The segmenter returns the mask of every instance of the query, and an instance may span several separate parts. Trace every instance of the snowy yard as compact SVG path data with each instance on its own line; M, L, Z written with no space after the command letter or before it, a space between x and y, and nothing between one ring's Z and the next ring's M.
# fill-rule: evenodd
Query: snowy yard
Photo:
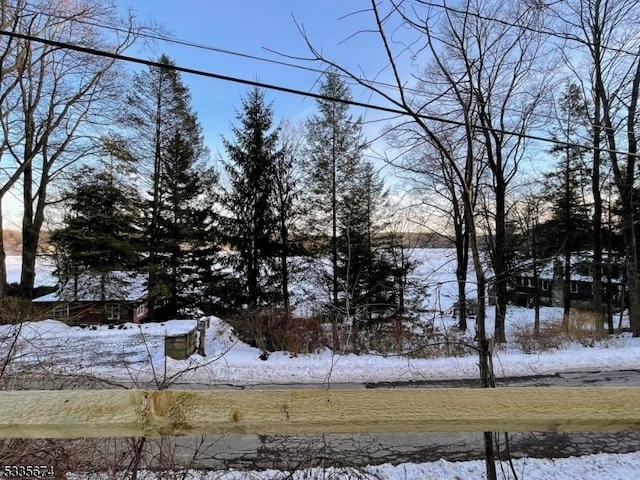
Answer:
M210 328L206 331L205 358L195 354L185 360L178 361L164 356L164 336L184 332L185 326L195 326L196 320L176 320L138 325L124 323L121 328L104 326L81 328L53 320L25 323L20 327L0 326L1 337L11 337L15 328L20 328L15 358L10 368L21 370L40 364L46 364L49 370L68 374L89 375L117 382L152 382L154 377L171 378L184 382L204 383L214 385L307 384L350 383L477 378L477 356L470 354L465 356L421 359L373 354L334 355L329 349L292 358L287 352L273 352L266 361L260 359L260 350L241 342L226 323L215 317L210 317ZM537 375L584 369L612 370L635 369L640 365L640 339L624 334L590 348L575 343L563 349L526 354L512 348L495 352L496 377ZM513 314L531 314L528 309L512 309ZM552 315L556 309L549 309Z
M362 470L336 469L332 468L303 470L292 472L269 470L264 471L186 472L185 480L318 480L322 479L345 480L477 480L485 477L484 461L452 462L441 460L433 463L370 466ZM603 454L561 459L516 459L513 466L519 480L630 480L637 477L637 472L640 467L640 452L630 454ZM506 462L498 466L498 476L507 480L516 479ZM93 475L70 475L68 480L107 480L107 476ZM155 480L162 477L150 473L137 477L143 480Z
M176 320L138 325L126 324L120 326L72 327L55 320L30 322L17 326L0 326L0 348L6 351L11 340L17 335L13 360L9 366L9 371L37 373L42 370L49 374L88 375L113 382L138 385L161 381L212 385L327 384L478 378L477 356L471 353L456 357L422 358L377 354L339 355L328 349L292 357L286 352L273 352L266 361L260 359L260 350L241 342L228 324L215 317L209 317L210 325L206 332L205 358L195 354L185 360L177 361L164 356L164 337L196 326L196 320ZM513 342L495 352L494 363L497 377L538 375L580 370L613 370L638 369L640 365L640 338L631 338L630 334L621 334L590 346L567 342L562 348L532 353L521 352ZM290 476L282 472L193 472L193 478L229 480L279 478L353 478L400 479L456 478L461 480L482 478L485 465L481 462L448 462L443 460L435 463L372 466L357 475L347 471L300 471ZM605 454L563 459L518 459L514 466L519 478L526 479L634 479L640 466L640 453L616 455ZM451 264L439 265L426 263L421 270L435 288L434 294L425 299L425 305L435 311L445 311L454 301L455 284L451 281ZM507 336L512 339L516 329L533 324L533 310L510 306L507 321ZM433 313L434 327L443 332L450 331L456 322L450 316ZM542 321L560 318L561 312L555 308L542 308ZM492 331L493 310L489 307L487 330ZM501 466L506 478L512 478L509 464ZM86 478L72 475L67 478Z

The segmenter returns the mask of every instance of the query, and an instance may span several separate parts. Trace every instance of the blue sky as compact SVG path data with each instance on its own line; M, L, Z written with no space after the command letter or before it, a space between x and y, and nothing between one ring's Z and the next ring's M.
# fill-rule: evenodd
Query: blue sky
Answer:
M374 77L384 65L380 41L373 33L356 33L373 26L373 15L362 11L371 5L368 0L117 0L122 13L131 10L139 22L158 24L170 37L211 47L322 69L322 64L286 58L268 50L288 55L309 58L310 54L296 23L303 27L316 48L338 63L355 71ZM128 55L154 60L164 53L180 66L312 92L317 91L321 74L158 40L151 45L140 46L127 51ZM225 155L221 141L222 136L232 140L230 126L236 123L236 112L241 106L241 96L248 91L249 86L186 74L181 77L192 93L192 105L203 127L204 136L214 162ZM316 111L314 99L267 90L266 99L273 103L275 125L285 118L295 123L302 122ZM5 219L14 227L18 226L22 208L19 199L8 195L4 211ZM382 127L381 123L370 123L364 127L365 138L371 140L379 136ZM386 115L377 112L353 109L352 113L364 116L366 120L378 119ZM354 100L377 103L366 91L353 89ZM389 184L394 180L382 162L377 162ZM132 72L144 67L137 65L128 65ZM375 150L382 150L382 142L378 142Z
M371 26L373 18L369 12L352 14L369 6L368 0L317 0L313 1L295 0L224 0L216 1L194 0L140 0L127 2L123 0L120 7L133 9L139 20L157 22L176 38L217 48L319 68L319 64L285 58L269 51L269 49L289 55L308 57L309 52L294 20L302 25L315 46L336 61L355 70L363 70L372 75L377 72L382 64L380 57L379 40L370 34L352 35L362 29ZM244 59L225 54L164 42L156 42L153 51L135 51L135 55L153 58L165 53L181 66L280 85L305 91L316 91L320 74L254 60ZM247 91L247 86L184 74L182 78L191 89L193 107L197 111L204 128L205 138L215 158L220 152L220 135L229 136L229 125L235 121L235 110L241 106L241 95ZM285 117L295 122L302 121L315 110L315 100L267 90L267 99L273 103L276 122ZM365 102L372 100L366 93L354 90L354 99ZM380 126L368 128L368 137L377 135Z

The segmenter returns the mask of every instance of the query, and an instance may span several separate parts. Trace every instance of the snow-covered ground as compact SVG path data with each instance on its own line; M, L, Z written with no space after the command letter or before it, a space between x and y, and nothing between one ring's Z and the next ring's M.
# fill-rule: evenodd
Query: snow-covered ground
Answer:
M370 466L364 469L336 469L332 468L300 470L295 472L285 472L272 470L258 471L188 471L178 477L187 480L322 480L326 479L340 480L477 480L485 477L484 461L452 462L441 460L431 463ZM510 464L504 462L498 466L498 477L507 480L517 479L532 480L629 480L636 478L640 467L640 452L625 454L601 454L559 459L517 459L512 463L517 476L513 475ZM92 475L68 475L68 480L106 480L110 478L105 475L96 474ZM156 480L167 477L144 472L137 477L143 480Z
M335 355L328 349L292 357L286 352L273 352L266 361L260 359L260 350L241 342L228 324L215 317L209 317L210 325L206 332L205 358L195 354L185 360L174 360L164 356L164 336L185 332L185 328L196 325L196 320L178 320L138 325L125 323L121 326L72 327L55 320L23 323L20 327L0 326L0 337L11 337L15 328L20 328L15 358L11 365L13 369L35 368L39 365L47 365L47 369L72 374L90 375L114 381L150 382L169 378L183 382L242 385L283 384L355 383L412 380L477 378L477 356L471 353L465 356L424 359L414 359L403 356L384 356L377 354ZM577 343L567 345L564 349L525 354L514 348L496 352L494 362L497 376L525 376L585 369L613 370L638 368L640 364L640 339L624 334L591 347L585 347ZM528 309L513 309L512 313L531 314ZM556 309L549 309L545 313L554 314Z
M260 351L238 340L229 325L212 316L206 336L205 358L195 355L186 360L177 361L164 357L164 336L184 332L185 326L195 325L195 320L172 320L164 323L139 325L127 324L114 328L103 326L87 328L74 327L52 320L22 324L14 369L46 363L51 368L68 373L88 374L116 381L131 381L148 382L159 376L190 382L222 384L352 383L477 377L477 357L472 352L462 357L415 359L399 356L372 354L335 355L328 349L292 358L285 352L274 352L265 362L259 359ZM529 353L520 352L514 342L496 351L494 363L497 376L524 376L584 369L635 369L640 365L640 340L626 335L619 335L588 348L577 343L566 343L563 349ZM438 313L450 309L456 298L454 252L449 249L417 249L414 255L419 264L416 274L421 283L429 288L421 302L438 332L450 332L456 320ZM510 306L506 324L507 336L512 338L515 330L533 325L533 310ZM50 283L51 266L45 260L38 265L38 283ZM19 257L7 257L9 280L19 278ZM542 308L542 321L559 321L562 312L556 308ZM487 332L493 332L493 309L489 307L487 313ZM0 336L10 336L12 327L0 327ZM469 338L473 337L473 321L469 321L471 329ZM474 285L470 282L469 290L472 297Z
M410 380L476 378L478 374L477 357L472 353L459 357L421 359L379 354L338 355L327 349L294 357L285 352L274 352L265 360L261 360L259 350L240 341L227 323L211 316L206 334L205 357L194 354L189 359L177 361L164 356L164 336L182 332L196 325L196 320L175 320L154 324L88 327L72 327L54 320L28 322L18 326L0 326L0 348L5 352L11 339L16 335L15 356L10 368L17 371L45 369L50 373L82 374L125 383L168 381L242 385L356 383ZM640 365L640 339L624 334L587 347L577 343L567 343L560 349L531 354L520 351L514 344L496 351L494 361L497 376L522 376L588 369L608 370L637 369ZM640 453L619 455L600 455L556 460L522 459L516 461L515 469L521 479L625 479L636 478L640 465ZM371 466L368 471L370 478L391 479L417 479L440 478L474 479L484 477L483 462L465 462L451 463L443 460L435 463ZM444 254L439 258L427 259L420 272L432 288L423 305L435 312L446 311L455 299L455 283L451 281L453 264L443 262ZM291 476L280 472L222 472L198 473L193 478L239 479L286 478L363 478L326 470L322 472L298 472ZM533 324L533 310L510 307L507 322L507 335L512 337L516 329ZM456 323L452 318L433 313L434 325L441 331L447 331ZM542 321L560 319L561 312L554 308L543 308ZM489 309L487 331L492 332L493 311ZM504 465L505 478L512 478L508 465Z

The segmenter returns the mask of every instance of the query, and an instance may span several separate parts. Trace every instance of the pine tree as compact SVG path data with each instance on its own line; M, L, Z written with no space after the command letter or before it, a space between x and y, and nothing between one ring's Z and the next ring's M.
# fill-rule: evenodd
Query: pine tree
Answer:
M197 285L208 280L210 269L207 260L216 249L212 233L207 227L211 225L211 213L212 193L208 190L216 181L215 173L206 163L206 152L195 115L188 115L184 120L193 122L191 126L184 124L184 131L176 131L169 141L163 161L164 178L162 190L159 223L159 263L161 267L162 276L170 291L168 309L170 314L175 314L192 305L198 294Z
M337 327L340 320L338 312L341 306L339 300L340 289L339 266L339 250L338 239L341 228L340 217L344 220L348 217L339 211L347 204L343 201L349 192L350 184L361 163L365 142L362 136L362 119L353 117L349 112L349 105L342 102L323 99L318 99L316 102L319 113L311 116L306 123L308 150L309 176L307 182L311 196L313 214L310 220L316 228L318 237L330 239L328 248L322 249L319 253L324 254L328 253L331 259L330 286L332 307L331 312L334 348L339 348L339 343ZM320 93L326 97L349 101L351 97L349 88L336 72L329 70L320 86Z
M158 60L164 67L153 67L136 75L133 88L128 97L128 110L123 118L132 133L127 143L128 153L138 161L140 177L147 188L144 205L143 233L147 255L144 268L148 275L148 308L151 318L166 315L175 315L187 302L188 293L205 281L211 270L206 264L216 243L210 234L211 216L211 195L207 192L216 181L215 173L207 163L208 155L196 113L192 110L190 94L178 73L170 67L175 64L164 55ZM161 302L168 306L163 312L158 312L157 305ZM205 257L197 260L198 255Z
M236 251L238 255L228 257L234 265L239 276L241 292L238 296L239 303L253 308L279 300L279 294L276 283L271 281L274 269L274 258L276 247L274 243L278 229L274 206L274 191L276 168L278 129L272 129L273 114L272 106L265 103L264 93L259 88L253 88L242 100L242 109L237 116L239 124L232 129L235 138L231 140L223 139L228 158L225 168L229 178L229 189L220 200L229 214L223 223L226 239L231 248Z
M73 175L66 195L67 211L63 218L63 226L52 232L51 241L56 250L57 274L62 284L72 283L72 288L65 291L73 291L73 297L77 299L81 291L104 299L108 292L113 293L121 290L123 277L115 277L110 274L115 271L131 271L140 259L137 242L140 199L135 191L127 183L122 176L117 174L112 163L110 169L100 169L93 167L83 167ZM94 275L99 277L99 291L88 292L86 288L96 288L94 282L88 281L86 286L82 284L82 280L90 280Z
M552 210L552 218L541 226L545 233L541 240L543 251L549 256L561 251L564 258L563 290L564 306L563 326L568 327L570 306L571 254L592 246L591 223L589 215L589 206L586 200L585 189L590 182L584 159L586 148L579 145L580 141L576 133L580 125L587 117L586 112L587 106L578 87L572 83L567 88L561 99L560 108L565 117L561 123L566 145L561 145L550 152L560 157L555 171L547 176L547 182Z
M375 315L379 316L394 310L392 269L391 264L385 253L385 247L381 233L385 226L382 219L386 205L387 195L383 182L379 177L371 162L364 162L358 169L350 183L350 187L343 198L339 216L341 227L338 242L338 267L337 276L341 281L345 294L345 310L351 316L360 321L364 320L371 321Z

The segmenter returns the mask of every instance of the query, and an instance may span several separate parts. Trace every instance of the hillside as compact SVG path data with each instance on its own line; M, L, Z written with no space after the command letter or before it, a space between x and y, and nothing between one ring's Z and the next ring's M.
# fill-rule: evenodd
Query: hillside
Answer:
M20 230L14 229L5 229L3 232L3 236L5 251L5 255L20 255L22 251L21 242L22 244L22 234ZM40 240L40 251L47 251L50 249L50 245L48 241L49 237L48 232L42 232Z

